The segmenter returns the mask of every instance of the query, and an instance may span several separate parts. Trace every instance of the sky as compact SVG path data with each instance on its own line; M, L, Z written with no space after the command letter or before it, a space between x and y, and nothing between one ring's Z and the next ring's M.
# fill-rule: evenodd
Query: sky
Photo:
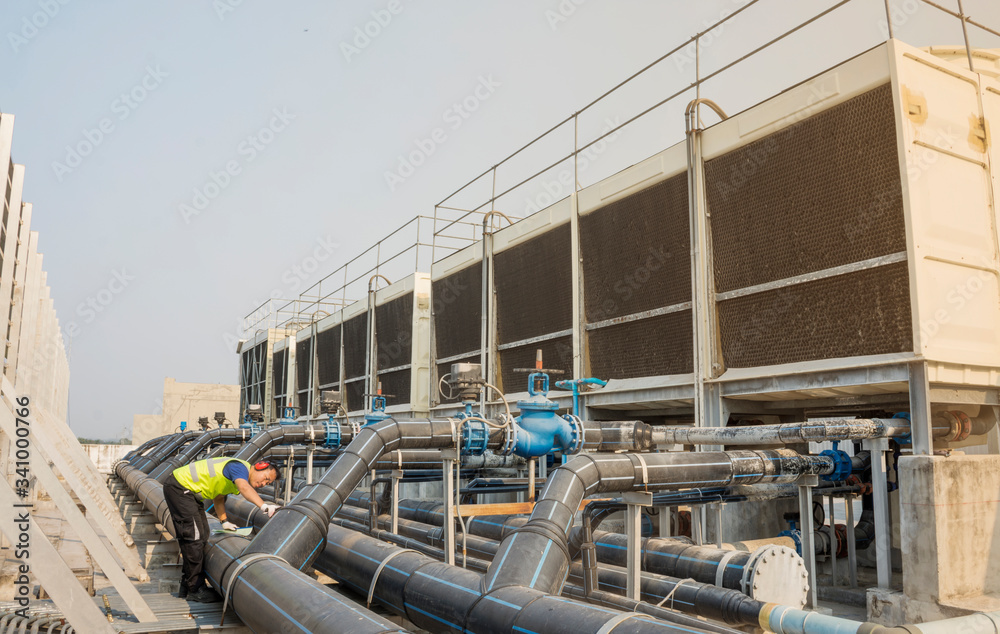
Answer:
M0 44L0 111L16 115L12 158L26 167L24 201L34 203L32 222L71 359L69 424L78 436L113 439L129 433L133 414L159 414L164 378L203 383L238 383L236 349L244 316L270 297L293 298L417 214L433 215L435 204L643 67L730 14L741 13L703 36L697 60L703 77L838 2L831 0L399 0L356 0L351 2L231 0L161 3L108 0L6 0L0 10L5 41ZM704 83L700 91L734 114L886 39L884 0L852 0L763 52ZM683 107L695 94L690 90L592 148L580 170L581 186L591 184L683 139ZM689 45L579 116L581 145L695 81L695 49ZM915 0L891 0L897 37L915 45L962 43L959 22ZM568 124L497 170L499 192L573 151L573 127ZM564 163L496 201L496 208L519 217L568 194ZM966 13L1000 31L1000 1L963 0ZM491 179L485 179L447 204L477 206L490 198ZM974 47L1000 47L1000 40L974 28L969 33ZM414 270L410 256L383 270L394 280ZM939 0L939 4L957 10L957 0Z

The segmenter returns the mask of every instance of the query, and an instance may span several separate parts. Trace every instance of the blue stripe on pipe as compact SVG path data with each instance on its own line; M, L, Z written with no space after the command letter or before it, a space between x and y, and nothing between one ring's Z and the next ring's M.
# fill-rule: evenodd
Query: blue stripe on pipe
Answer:
M549 552L552 545L551 539L546 545L545 549L544 549L531 581L529 584L529 588L533 588L538 578L543 567L543 564Z
M419 608L409 603L404 604L407 609L411 609L459 631L463 631L462 627Z
M425 577L432 580L463 591L477 596L481 595L478 591L474 591L449 581L436 577L430 575L419 570L416 574L419 576Z
M527 634L538 634L538 633L528 629L517 626L515 626L511 629L514 631L521 632Z
M508 547L496 568L497 574L493 577L487 590L488 591L492 590L494 584L498 574L502 568L505 561L509 553L511 552L514 541L516 540L517 534L515 533L512 538L510 544L508 544Z
M292 536L296 534L298 530L306 520L306 517L303 516L295 527L289 531L289 533L275 551L276 552L281 550L285 546Z
M330 545L348 552L356 556L376 564L381 564L382 560L375 559L352 549L346 547L338 543L330 542L326 542ZM408 573L387 564L385 568L406 576Z
M521 610L521 606L507 602L491 596L485 596L484 599L497 603L504 606L509 607L516 610Z
M325 594L335 601L348 608L362 617L374 623L381 625L379 621L367 615L354 604L346 601L337 596L331 591L325 589ZM297 577L284 567L279 565L276 569L297 579ZM249 585L244 579L239 579L245 583L243 584Z
M669 553L647 550L642 548L641 553L667 557L673 557L682 560L703 563L718 564L718 562L713 562L709 560L703 560L696 558ZM608 543L599 543L595 545L599 548L609 548L621 550L627 550L626 546ZM741 571L744 567L734 564L727 564L726 568L730 568Z
M310 630L304 626L266 596L251 585L238 577L237 582L243 581L244 585L253 592L259 596L291 622L304 632L310 634Z
M624 595L626 588L607 581L600 581L598 585L620 589ZM649 592L640 591L640 595L649 597L652 599L660 599L664 598ZM672 596L671 601L672 604L680 603L694 607L695 604L677 599Z
M319 541L316 546L306 559L303 562L299 568L299 570L309 562L320 547L324 545L326 540L325 539Z

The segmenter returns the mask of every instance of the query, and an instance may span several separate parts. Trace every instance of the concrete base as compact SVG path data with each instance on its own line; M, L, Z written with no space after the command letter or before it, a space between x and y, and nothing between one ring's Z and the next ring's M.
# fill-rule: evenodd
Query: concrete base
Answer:
M889 602L902 607L904 619L895 622L917 623L1000 608L1000 498L1000 455L966 455L956 452L949 456L904 456L899 460L900 493L900 521L903 573L904 600L888 597Z
M893 626L905 623L925 623L977 613L1000 610L1000 599L984 596L966 600L959 600L949 603L935 603L910 599L902 592L869 588L867 592L868 621L887 626Z

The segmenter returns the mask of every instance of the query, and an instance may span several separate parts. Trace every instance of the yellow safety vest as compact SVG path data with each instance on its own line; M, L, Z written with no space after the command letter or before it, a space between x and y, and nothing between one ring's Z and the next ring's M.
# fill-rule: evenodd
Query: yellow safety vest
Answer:
M212 458L194 462L178 468L173 471L173 475L182 486L201 495L206 499L212 499L221 495L238 493L239 491L234 482L226 478L222 472L226 464L233 461L240 462L250 470L251 466L248 462L231 458Z

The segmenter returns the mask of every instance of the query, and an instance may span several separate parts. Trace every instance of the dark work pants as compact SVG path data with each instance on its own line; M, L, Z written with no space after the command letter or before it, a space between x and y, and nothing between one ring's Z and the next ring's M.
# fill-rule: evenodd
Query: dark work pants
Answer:
M203 569L205 549L209 538L209 527L200 494L192 492L180 485L172 475L163 488L165 501L170 512L182 558L182 571L181 584L193 592L203 587L205 580Z

